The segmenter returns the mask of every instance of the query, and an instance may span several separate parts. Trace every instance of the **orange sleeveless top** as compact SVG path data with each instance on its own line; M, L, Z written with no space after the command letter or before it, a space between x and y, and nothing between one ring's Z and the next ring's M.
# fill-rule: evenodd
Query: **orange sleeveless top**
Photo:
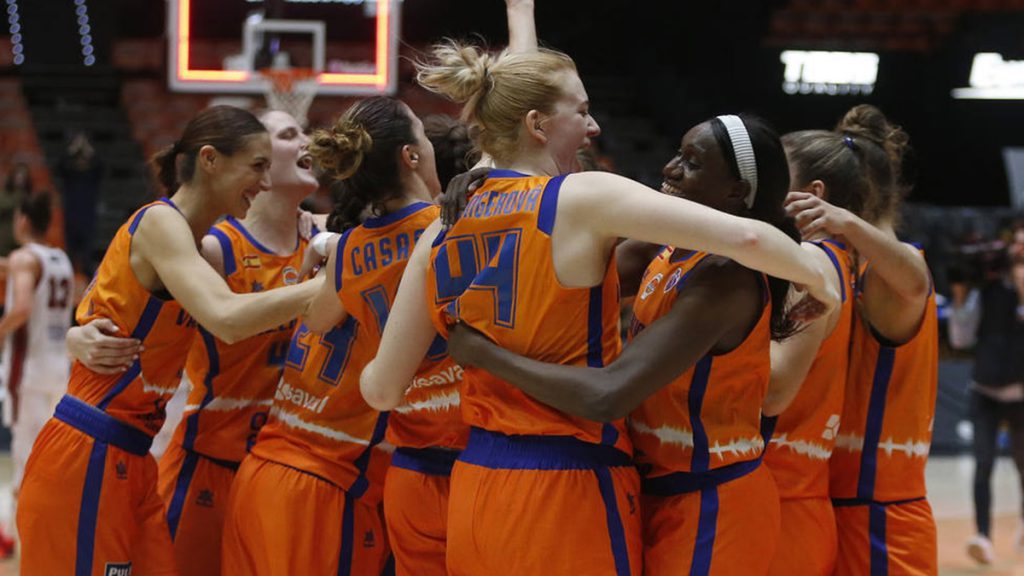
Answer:
M781 498L829 498L829 460L836 442L836 438L842 424L840 420L849 362L849 350L854 310L854 279L851 254L843 245L830 240L815 243L829 256L839 276L841 292L840 317L832 332L823 340L807 375L792 403L779 416L765 458L765 463L775 478Z
M917 334L903 345L894 345L883 340L859 314L854 320L848 377L839 434L830 463L830 490L832 498L887 502L926 497L925 467L930 447L938 378L938 327L935 295L932 289ZM863 291L864 273L859 277L859 291Z
M493 170L488 180L471 196L460 220L435 241L429 266L427 293L431 316L439 332L446 335L448 325L460 319L504 348L537 360L564 365L601 366L613 360L620 353L618 280L614 257L610 256L603 282L591 288L567 288L558 281L553 263L551 237L557 212L559 189L565 176L549 177L528 176L507 170ZM466 368L462 393L462 416L468 425L507 435L569 436L585 442L612 446L630 455L632 451L622 419L608 425L572 416L530 398L515 387L479 368Z
M687 371L644 401L629 417L630 433L635 447L638 466L645 477L654 478L677 472L699 473L759 458L765 446L761 431L761 408L770 380L770 324L771 312L765 283L765 303L759 319L744 341L733 350L721 355L706 355ZM677 253L668 246L648 265L635 303L631 334L635 335L667 313L678 298L686 298L686 278L709 254L702 252Z
M345 232L339 240L336 259L335 289L348 315L340 325L321 335L311 332L301 323L291 342L282 377L275 393L269 421L262 429L252 450L254 455L314 474L344 489L354 496L374 501L380 499L383 477L389 458L380 448L388 422L388 413L375 411L363 400L359 388L359 377L364 367L375 357L391 302L416 240L436 217L438 209L433 205L418 203L382 217L368 219L361 225Z
M186 449L217 459L236 463L241 461L255 441L258 431L265 422L297 321L293 321L233 344L225 344L201 327L188 355L186 377L190 387L183 420L175 431L174 440ZM301 237L297 239L295 252L280 256L262 245L234 218L229 217L209 230L209 234L218 240L223 253L225 280L234 293L254 293L298 283L304 253L308 242Z
M160 430L166 417L165 406L178 387L185 358L183 351L189 347L196 333L196 323L169 294L159 295L152 293L140 284L130 265L131 240L147 210L159 205L175 206L169 199L162 199L142 207L116 232L99 267L76 312L77 323L84 324L98 318L108 318L120 328L118 336L138 338L146 349L125 373L112 375L96 374L77 361L73 363L68 389L69 394L152 436Z

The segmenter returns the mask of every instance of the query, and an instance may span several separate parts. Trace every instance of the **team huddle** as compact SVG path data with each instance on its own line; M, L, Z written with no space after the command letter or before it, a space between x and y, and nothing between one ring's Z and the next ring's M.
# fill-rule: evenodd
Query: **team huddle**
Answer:
M397 98L373 97L354 104L330 127L307 135L288 113L217 106L201 111L154 161L168 196L141 208L119 229L80 304L66 343L75 359L65 394L35 440L18 489L17 516L25 575L402 575L937 574L936 532L923 483L937 384L937 319L931 279L920 250L896 240L906 134L871 106L855 106L834 129L778 134L760 117L720 115L686 130L658 191L614 174L581 170L579 155L600 132L573 60L563 53L536 47L532 1L509 0L510 47L499 55L450 40L418 65L418 83L463 105L468 131L452 123L440 137ZM184 415L159 463L148 452L179 384L189 388ZM298 214L300 202L318 187L316 168L334 181L337 202L325 220ZM466 153L450 153L455 128L483 154L479 170L451 179L468 168ZM633 300L628 342L623 343L620 313L623 299Z

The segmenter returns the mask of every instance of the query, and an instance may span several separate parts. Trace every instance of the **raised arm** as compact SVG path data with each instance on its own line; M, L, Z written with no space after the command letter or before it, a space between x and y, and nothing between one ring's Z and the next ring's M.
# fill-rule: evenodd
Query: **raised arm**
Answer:
M771 379L763 405L763 413L768 416L776 416L786 409L798 393L811 368L822 343L834 330L842 313L842 306L837 306L830 313L815 319L806 324L795 334L781 341L771 341ZM837 291L841 291L842 276L824 251L813 244L805 242L801 244L809 261L816 262L819 267L833 271L830 284Z
M348 315L338 295L341 285L341 277L339 265L340 251L344 247L339 243L340 235L335 235L327 241L325 251L330 255L326 268L324 281L321 287L317 292L304 316L303 321L311 331L319 333L326 332L342 322ZM312 252L314 248L307 249Z
M630 238L656 244L700 250L730 258L746 267L800 284L830 309L838 302L839 294L829 286L826 273L806 258L798 243L771 225L760 221L733 216L683 199L668 196L629 179L607 173L587 172L568 176L562 185L554 234L558 244L561 229L565 243L586 242L608 245L620 238Z
M655 392L682 374L707 353L728 351L743 341L760 312L761 294L756 275L732 262L722 260L717 263L704 262L687 280L685 297L678 298L670 311L637 335L614 362L603 368L591 368L543 363L514 353L498 346L479 333L462 325L452 328L449 339L449 351L460 365L479 367L516 386L535 399L572 415L605 422L624 417Z
M232 343L265 330L281 325L300 315L323 281L315 280L259 293L237 294L232 292L222 277L201 257L192 240L193 236L186 222L172 208L154 207L145 213L132 240L133 269L138 265L151 267L162 284L201 325L222 341Z
M506 0L507 18L509 33L509 51L515 53L529 53L538 51L538 43L534 13L534 0Z
M811 194L792 192L787 199L787 210L795 216L802 233L809 234L823 230L835 236L843 237L869 265L864 282L863 300L866 314L875 329L888 339L901 343L912 337L920 323L932 287L930 273L924 259L916 249L899 241L891 227L879 228L867 222L848 211L830 204Z
M427 307L426 286L428 265L432 244L441 228L440 221L435 221L424 232L418 240L405 270L384 330L376 357L363 370L360 380L360 389L363 397L370 406L378 410L390 410L403 402L405 393L436 335Z

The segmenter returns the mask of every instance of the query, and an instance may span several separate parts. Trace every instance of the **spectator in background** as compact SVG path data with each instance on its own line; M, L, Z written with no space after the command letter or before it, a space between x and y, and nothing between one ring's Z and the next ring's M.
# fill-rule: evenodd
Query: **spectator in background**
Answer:
M20 162L15 164L6 179L3 190L0 194L0 257L5 257L17 246L14 236L13 224L15 211L23 199L32 194L32 184L30 171L27 164Z
M87 276L91 276L93 271L92 248L100 184L104 169L87 135L83 132L78 132L72 138L59 166L59 173L63 182L62 200L65 222L65 236L68 252L75 269Z
M963 277L951 278L952 306L949 329L951 345L957 349L975 348L975 357L970 394L970 411L974 433L974 453L976 464L973 492L978 534L968 542L968 554L980 564L990 564L995 560L991 536L991 476L998 450L998 431L1003 422L1008 423L1010 431L1012 455L1019 473L1024 474L1024 224L1014 226L1012 239L1007 248L1003 272L994 278L985 273L978 287L970 288ZM1017 544L1019 549L1024 543L1024 531L1018 531Z

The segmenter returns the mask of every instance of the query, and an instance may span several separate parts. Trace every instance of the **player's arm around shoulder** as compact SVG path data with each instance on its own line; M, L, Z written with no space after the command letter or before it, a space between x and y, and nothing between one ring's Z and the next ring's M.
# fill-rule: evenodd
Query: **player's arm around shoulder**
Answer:
M169 207L155 206L148 210L137 227L132 243L131 266L137 277L150 288L164 286L196 320L218 338L227 343L232 343L259 332L287 322L297 316L308 304L322 281L313 281L254 294L234 294L224 280L200 254L190 227L177 211Z
M426 282L432 245L441 229L440 220L435 220L424 232L417 242L405 270L386 324L376 357L364 368L360 380L360 389L363 397L369 405L378 410L390 410L402 403L406 391L437 333L431 320L427 306Z
M314 297L304 315L303 322L311 331L319 333L328 331L343 321L348 315L338 295L342 287L341 278L342 255L337 252L345 247L340 242L340 235L335 234L326 241L325 251L329 256L324 272L325 276L323 284ZM306 250L313 251L311 247Z

